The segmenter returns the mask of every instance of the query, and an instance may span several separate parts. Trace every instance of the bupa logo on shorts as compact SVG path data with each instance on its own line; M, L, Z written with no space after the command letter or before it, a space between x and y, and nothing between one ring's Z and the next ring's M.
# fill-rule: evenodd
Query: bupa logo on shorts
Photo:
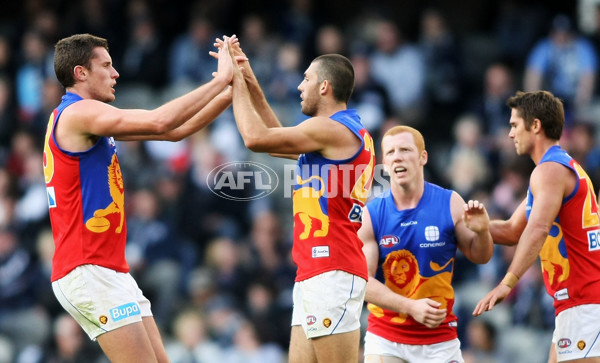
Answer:
M310 315L306 317L306 321L308 326L315 324L317 320L316 316L312 315Z
M387 248L393 247L393 246L398 244L399 243L399 239L397 236L391 235L387 235L385 236L384 236L380 239L379 244L381 246Z
M435 241L439 240L440 236L439 229L437 226L427 226L425 229L425 237L427 241Z
M138 304L134 302L122 305L109 310L109 312L114 322L127 318L131 316L139 315L141 312Z
M225 199L237 201L246 201L253 200L265 197L272 193L277 187L279 182L279 178L273 169L266 165L260 163L249 161L235 161L219 165L210 171L206 179L207 187L216 195Z
M600 250L600 230L592 230L594 231L589 231L587 232L588 242L588 250L591 251L595 251Z
M557 346L562 349L569 347L571 344L571 340L567 338L562 338L557 342Z

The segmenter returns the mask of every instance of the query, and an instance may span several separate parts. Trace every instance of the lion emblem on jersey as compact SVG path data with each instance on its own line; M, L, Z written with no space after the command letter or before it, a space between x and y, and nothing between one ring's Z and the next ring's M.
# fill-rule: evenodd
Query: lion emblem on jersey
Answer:
M548 276L548 281L551 286L566 280L570 274L570 267L568 259L561 254L559 247L563 237L562 231L560 227L557 223L553 223L542 249L539 254L541 262L542 272Z
M319 203L319 198L325 194L325 185L321 177L316 176L312 176L304 181L300 176L297 176L297 184L301 187L293 191L293 208L294 216L298 216L304 228L299 237L302 240L307 239L310 235L313 228L313 219L319 221L321 225L320 229L314 231L313 237L322 237L327 236L329 229L329 217L323 213L322 209ZM314 180L318 180L320 185L318 190L310 185L304 186Z
M451 286L452 272L441 272L454 262L453 257L442 266L430 260L430 268L434 271L439 273L431 277L425 277L421 275L418 263L416 258L409 250L398 250L388 254L382 266L385 279L385 285L395 292L406 297L413 299L430 298L439 302L443 305L439 308L447 308L449 301L454 299L454 292ZM383 309L373 304L368 304L368 308L375 316L380 317L384 316ZM397 323L404 323L407 318L407 314L399 314L390 321Z
M100 233L110 229L110 224L106 216L110 214L119 213L119 225L115 227L115 233L121 233L123 227L125 215L124 210L124 186L120 168L116 154L113 154L111 163L108 167L108 175L109 189L112 201L105 209L99 209L95 211L93 217L86 222L86 227L93 232Z

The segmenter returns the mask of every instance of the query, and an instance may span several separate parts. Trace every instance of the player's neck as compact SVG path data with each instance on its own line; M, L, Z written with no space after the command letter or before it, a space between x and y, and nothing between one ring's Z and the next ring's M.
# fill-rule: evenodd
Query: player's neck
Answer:
M90 95L88 91L81 85L74 85L74 86L66 88L66 92L68 92L76 94L85 99L88 99L92 97Z
M559 145L559 143L557 140L553 140L545 138L535 145L535 146L530 155L532 159L536 165L540 162L542 158L550 148L554 146Z
M335 114L336 113L347 109L347 105L344 103L332 103L322 106L324 107L320 107L316 115L315 116L329 117Z
M416 208L423 195L424 191L424 180L418 180L413 183L400 185L398 184L392 185L391 190L394 200L396 206L399 210L403 210Z

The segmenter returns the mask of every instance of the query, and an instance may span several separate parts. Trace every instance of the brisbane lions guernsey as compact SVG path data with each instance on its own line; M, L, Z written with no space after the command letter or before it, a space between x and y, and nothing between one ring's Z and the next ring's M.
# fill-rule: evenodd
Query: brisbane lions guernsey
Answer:
M435 344L457 338L457 319L452 310L454 302L454 291L451 285L455 261L456 247L455 228L451 213L450 200L453 192L430 183L425 182L423 195L415 208L398 211L390 191L370 201L367 206L371 219L375 238L379 245L379 260L375 277L397 294L413 299L430 298L442 304L440 308L446 308L448 312L446 318L439 327L431 329L413 319L411 316L388 310L371 303L367 305L369 311L367 331L393 342L415 345Z
M51 281L59 279L78 266L86 264L94 264L121 272L129 272L129 267L125 259L126 225L124 210L124 188L114 140L108 137L100 137L94 146L84 152L70 152L61 148L56 141L54 132L64 109L83 98L73 93L68 92L63 97L61 103L50 116L45 137L43 166L49 206L49 210L55 246L52 268Z
M558 146L553 146L545 154L539 163L554 162L562 164L573 171L577 178L576 186L573 192L563 200L559 213L552 226L540 253L541 265L547 293L554 298L555 314L571 307L584 304L600 304L600 221L596 196L594 188L589 177L580 165ZM529 188L527 197L526 214L528 219L534 201L534 197Z
M372 180L375 158L372 138L362 124L355 110L349 109L335 113L330 118L344 125L361 140L361 146L351 158L343 160L330 160L315 152L303 154L299 157L296 173L296 182L293 192L294 238L292 253L293 259L298 267L296 281L301 281L327 271L340 270L368 279L366 260L362 250L362 242L356 234L362 223L362 209L367 199Z

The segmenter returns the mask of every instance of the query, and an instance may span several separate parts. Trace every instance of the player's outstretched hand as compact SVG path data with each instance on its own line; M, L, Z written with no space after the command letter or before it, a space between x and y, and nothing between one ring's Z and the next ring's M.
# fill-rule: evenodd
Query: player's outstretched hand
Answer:
M221 77L226 80L227 83L230 83L233 77L233 63L232 58L230 52L230 43L227 37L224 37L225 41L222 45L218 50L217 57L218 61L217 72L212 74L215 77Z
M237 45L239 48L239 40L235 34L234 34L230 36L223 36L223 39L219 38L215 38L215 43L212 44L216 47L215 48L219 49L223 47L226 37L229 41L229 45L232 46ZM216 58L217 57L217 53L213 51L209 51L209 54Z
M500 283L482 299L478 303L475 308L473 312L473 316L478 316L482 314L486 311L492 310L495 305L501 302L510 294L511 288L503 283Z
M464 206L463 220L467 228L477 233L485 231L489 229L489 223L490 223L488 214L483 204L477 200L469 200Z
M242 74L243 70L242 66L238 63L235 59L234 51L232 46L227 47L227 48L231 57L233 71L233 75L232 80L234 82L241 81L239 82L244 82L244 75ZM229 40L226 36L224 39L225 43L229 42Z
M223 39L217 38L216 37L214 45L217 50L222 48L224 44L224 40L226 37L229 41L229 47L233 50L233 54L234 58L238 63L247 62L248 60L247 56L243 52L240 45L239 40L234 33L231 37L223 36ZM214 58L218 58L218 52L213 51L209 51L209 55L213 56Z
M248 60L244 53L241 50L237 36L235 34L231 36L223 36L223 39L217 38L214 45L217 49L217 52L213 51L209 51L209 53L213 58L219 59L219 55L224 48L226 43L227 43L228 54L230 49L238 49L240 50L228 55L231 59L235 59L238 65L242 62L246 61L247 63ZM218 75L218 71L211 74L214 78ZM236 53L240 53L237 56Z
M441 303L431 299L427 298L422 298L424 299L413 300L411 305L409 309L409 314L418 322L430 328L434 328L438 326L445 320L447 313L447 309L440 309Z

